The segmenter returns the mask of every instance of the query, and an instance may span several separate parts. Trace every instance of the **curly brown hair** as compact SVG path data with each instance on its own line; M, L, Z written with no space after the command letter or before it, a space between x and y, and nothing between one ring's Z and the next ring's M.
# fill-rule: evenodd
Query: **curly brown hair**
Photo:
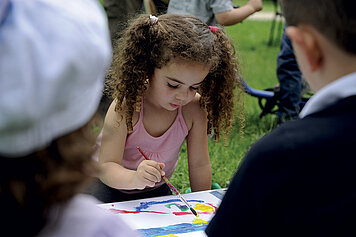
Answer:
M128 132L132 132L132 118L134 110L138 108L143 94L147 88L147 80L151 78L155 68L161 68L171 62L175 61L199 63L212 66L210 71L198 91L201 96L200 103L201 107L207 111L208 125L208 134L214 134L215 140L219 140L221 131L227 134L232 124L234 103L234 92L237 85L240 90L241 88L234 46L222 28L212 31L206 24L194 16L186 15L166 14L158 17L158 21L152 21L148 15L142 15L133 20L115 46L112 66L109 75L111 79L110 85L113 90L113 98L117 100L115 111L120 112L124 110Z
M63 136L53 141L49 146L24 157L11 158L0 156L0 194L1 212L3 228L4 233L10 233L14 236L36 236L46 223L49 209L55 205L64 203L85 187L90 178L99 172L96 162L92 159L93 147L95 143L95 137L90 128L91 122L83 127L69 134Z

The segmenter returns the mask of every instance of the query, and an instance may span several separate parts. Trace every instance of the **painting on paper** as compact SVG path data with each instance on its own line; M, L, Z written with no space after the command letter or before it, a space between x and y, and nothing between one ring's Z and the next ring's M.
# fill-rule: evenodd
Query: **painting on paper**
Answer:
M194 215L184 203L176 196L168 196L122 202L102 204L98 206L118 215L133 228L138 230L143 236L151 237L152 236L165 236L169 237L182 236L205 236L204 230L215 213L217 208L221 201L225 190L211 190L207 191L184 194L183 195L190 206L194 208L199 215L198 217Z

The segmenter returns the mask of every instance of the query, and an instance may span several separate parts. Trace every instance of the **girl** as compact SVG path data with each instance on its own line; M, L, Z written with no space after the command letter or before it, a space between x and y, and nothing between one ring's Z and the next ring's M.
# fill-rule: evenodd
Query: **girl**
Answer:
M218 141L221 131L227 132L232 122L234 90L237 80L237 65L233 46L223 30L216 27L209 27L194 16L166 14L158 17L143 15L132 22L118 43L111 73L114 100L108 110L104 123L99 161L103 171L99 178L104 184L96 193L97 197L105 202L109 202L165 195L172 193L160 176L171 177L177 165L179 152L185 138L187 142L188 163L190 183L192 191L206 190L211 188L211 168L208 151L208 134L212 134ZM152 160L145 160L137 149L138 145Z

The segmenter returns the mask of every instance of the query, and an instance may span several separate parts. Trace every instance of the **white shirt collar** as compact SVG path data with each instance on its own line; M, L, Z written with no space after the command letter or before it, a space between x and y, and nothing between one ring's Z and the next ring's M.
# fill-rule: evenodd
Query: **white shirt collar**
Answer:
M300 113L299 117L302 118L308 115L319 111L341 99L354 95L356 95L356 72L355 72L342 77L327 85L310 98Z

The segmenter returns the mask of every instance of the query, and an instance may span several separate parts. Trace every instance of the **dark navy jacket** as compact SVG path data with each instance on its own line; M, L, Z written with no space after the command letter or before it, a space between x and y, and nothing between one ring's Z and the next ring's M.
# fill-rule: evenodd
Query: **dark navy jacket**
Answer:
M321 111L309 115L302 119L288 122L282 125L261 139L250 149L232 181L216 214L206 229L206 233L210 236L356 236L355 220L356 216L356 95L341 100Z

